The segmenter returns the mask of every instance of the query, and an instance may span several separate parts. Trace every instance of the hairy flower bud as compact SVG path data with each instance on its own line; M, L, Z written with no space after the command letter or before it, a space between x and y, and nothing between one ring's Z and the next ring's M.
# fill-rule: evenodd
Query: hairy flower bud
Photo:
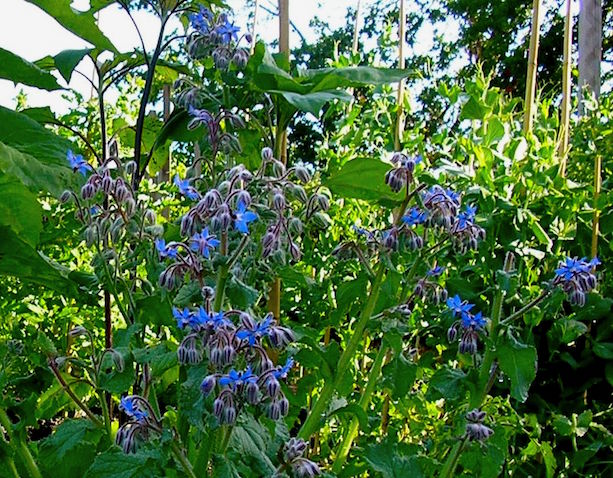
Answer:
M274 158L272 149L268 147L266 147L261 150L261 157L264 162L273 160Z
M95 194L95 189L93 185L89 182L87 182L81 189L81 197L86 200L92 198Z
M281 191L277 190L274 194L272 202L272 207L278 211L282 211L285 209L286 205L286 201L285 197Z
M72 198L72 194L71 191L67 190L64 190L59 199L61 203L67 203Z
M209 375L203 380L200 387L201 391L205 396L209 394L214 388L216 384L216 379L215 375Z
M258 400L259 388L256 382L251 382L247 385L246 390L246 395L248 403L252 404L254 405L258 403Z
M301 166L296 166L294 172L295 175L298 180L304 183L308 183L311 179L310 173L309 172L305 167Z

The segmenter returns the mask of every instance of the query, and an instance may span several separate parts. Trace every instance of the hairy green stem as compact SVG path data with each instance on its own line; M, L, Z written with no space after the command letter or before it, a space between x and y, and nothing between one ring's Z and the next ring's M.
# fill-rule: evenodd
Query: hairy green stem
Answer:
M458 461L467 439L465 436L461 441L455 444L447 460L441 473L440 478L448 478L453 476Z
M358 404L366 412L377 383L377 380L381 372L383 364L388 348L386 344L382 342L378 352L372 365L369 373L366 386ZM359 422L357 417L353 417L348 430L337 452L335 460L331 471L335 474L340 473L350 450L353 442L357 435L359 430Z
M357 322L352 335L338 362L337 372L333 380L326 381L318 398L302 426L298 434L299 437L306 440L319 428L320 421L323 413L338 386L343 379L356 352L359 344L362 339L365 328L373 313L379 294L385 271L385 264L381 263L372 284L370 294L367 302Z
M8 416L3 408L0 408L0 423L5 430L6 433L9 438L9 442L13 446L15 451L19 456L23 465L28 470L28 475L32 478L42 478L42 475L25 442L17 437L14 437L12 429L13 425ZM19 476L15 468L14 475ZM18 440L18 444L14 443Z
M186 475L191 478L197 478L197 476L194 472L193 468L191 464L183 452L178 446L176 441L171 441L171 450L173 454L180 463L181 464Z

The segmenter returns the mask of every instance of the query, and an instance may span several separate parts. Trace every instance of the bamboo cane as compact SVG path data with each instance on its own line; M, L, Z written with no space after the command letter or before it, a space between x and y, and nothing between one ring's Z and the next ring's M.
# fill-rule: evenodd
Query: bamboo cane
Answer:
M567 0L567 4L565 20L564 33L563 62L562 91L561 116L560 125L560 136L558 148L558 156L560 161L559 172L560 176L565 176L568 150L571 101L571 90L572 86L571 71L572 37L572 16L571 12L572 0Z
M254 52L255 47L256 43L256 35L257 17L259 4L259 0L255 0L254 8L253 21L252 27L251 30L251 38L250 53L253 54Z
M404 82L401 78L398 85L397 106L397 114L394 141L394 147L395 151L401 151L401 139L404 126L404 113L403 109L404 93ZM398 32L399 38L398 52L399 56L399 68L404 70L405 66L404 48L405 36L405 26L406 20L404 0L399 0L399 28Z
M527 76L526 80L525 103L524 123L523 128L525 134L531 132L533 126L534 106L536 87L536 79L539 43L540 17L540 0L533 0L533 12L529 52Z

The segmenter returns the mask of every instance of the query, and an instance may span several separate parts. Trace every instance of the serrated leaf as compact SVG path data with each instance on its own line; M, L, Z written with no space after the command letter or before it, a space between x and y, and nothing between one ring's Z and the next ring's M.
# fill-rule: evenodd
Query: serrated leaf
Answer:
M7 50L0 48L0 78L10 80L17 84L22 84L39 88L49 91L57 90L62 88L52 74L48 72Z

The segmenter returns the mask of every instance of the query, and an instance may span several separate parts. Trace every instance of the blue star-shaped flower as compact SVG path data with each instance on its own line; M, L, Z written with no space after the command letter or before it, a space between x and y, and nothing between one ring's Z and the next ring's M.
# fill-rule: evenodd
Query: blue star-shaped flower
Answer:
M457 293L454 297L447 299L446 305L452 312L454 316L464 316L464 314L468 314L470 310L474 305L467 302L463 302Z
M187 307L183 309L183 311L173 306L173 317L177 320L177 324L178 328L182 329L186 326L191 325L193 322L192 314Z
M236 337L242 340L248 340L249 345L251 346L255 345L256 341L262 337L268 335L273 320L271 315L268 315L252 329L244 329L240 330L236 333Z
M285 379L290 370L293 366L295 362L293 358L289 357L284 365L273 372L274 377L278 380L281 379Z
M200 198L200 196L196 189L190 185L190 181L187 179L182 180L177 173L174 179L174 184L179 188L180 193L192 200L196 200Z
M459 205L460 201L460 195L451 189L447 189L445 192L448 198L454 202Z
M231 369L229 373L225 376L221 377L219 381L220 386L229 386L233 389L236 389L236 387L253 382L257 382L258 378L257 375L253 374L251 367L250 366L243 372L238 372L234 369Z
M210 250L218 246L220 242L215 235L209 234L208 226L199 233L194 234L191 239L190 245L191 249L198 252L208 259L210 256Z
M148 417L148 413L145 411L139 410L135 405L133 398L129 396L121 398L120 404L119 408L127 414L130 417L140 422L144 421Z
M458 214L458 224L459 228L465 228L469 222L473 224L475 217L477 208L471 205L467 205L463 211Z
M238 33L240 29L226 19L225 23L221 24L216 27L216 32L219 36L222 43L227 45L233 40L238 41Z
M571 258L567 257L564 263L557 269L555 271L556 276L561 277L567 281L572 279L575 274L581 272L585 271L584 261ZM597 258L596 261L599 262Z
M248 225L249 223L255 221L258 217L256 213L247 210L246 205L241 201L237 204L237 208L234 214L235 218L234 221L234 225L237 230L244 234L249 234Z
M474 327L474 329L481 329L487 324L486 320L482 317L482 313L478 312L477 314L473 315L469 313L463 313L461 321L464 328Z
M434 277L439 276L444 270L444 268L440 266L437 266L427 271L426 274L427 276Z
M427 218L427 214L421 211L416 207L412 207L406 215L402 217L402 221L409 226L421 224L425 222Z
M67 159L72 169L76 172L76 171L80 172L85 177L90 169L91 171L91 166L87 163L81 155L75 155L72 150L67 150Z
M177 257L177 249L172 246L167 246L164 239L156 239L155 242L156 249L157 249L161 258L166 258L168 257L173 259Z
M210 32L210 26L213 19L213 13L202 5L199 12L189 15L189 19L191 24L194 29L205 35Z

